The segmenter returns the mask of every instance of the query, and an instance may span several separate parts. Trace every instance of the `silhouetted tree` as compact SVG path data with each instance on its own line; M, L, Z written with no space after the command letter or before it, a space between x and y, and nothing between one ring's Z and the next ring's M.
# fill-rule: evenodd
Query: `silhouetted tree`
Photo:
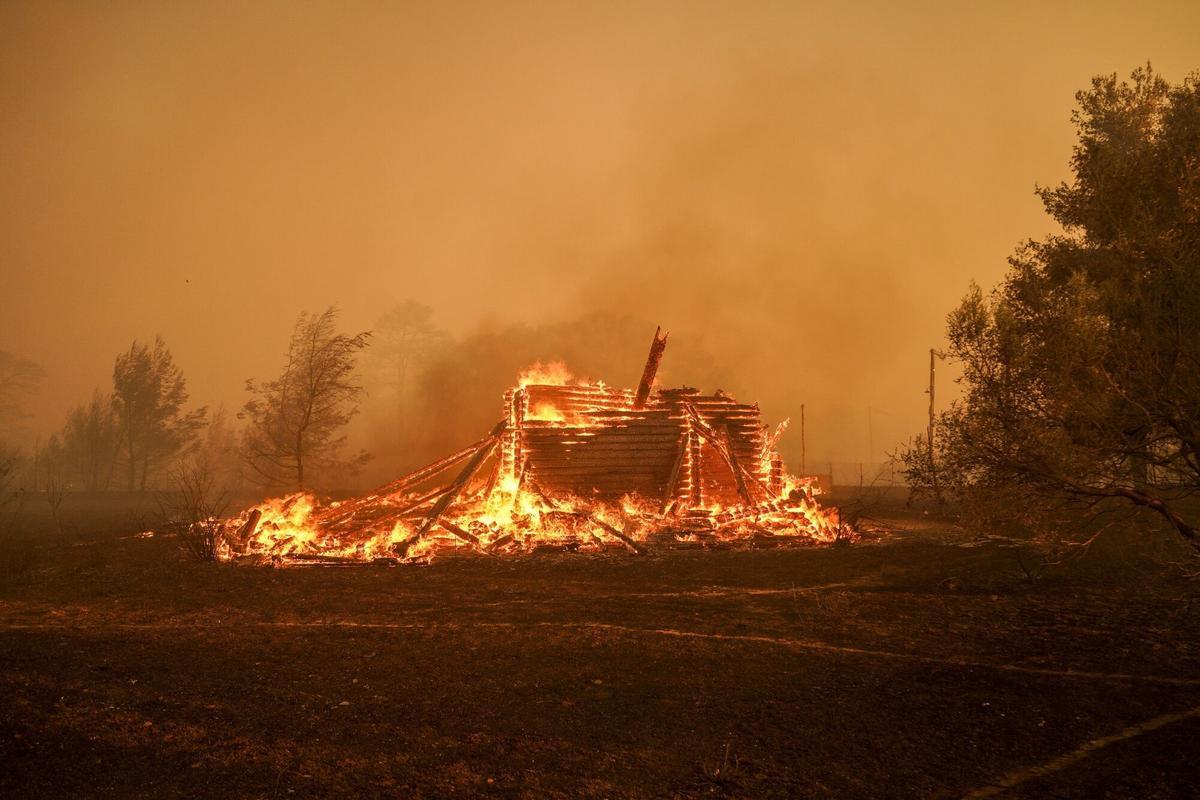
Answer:
M233 492L242 486L244 482L240 432L232 415L228 413L222 403L211 413L207 427L199 438L194 452L189 459L193 467L198 469L202 464L204 471L210 473L215 484L224 492Z
M135 341L128 351L118 356L115 362L113 376L114 387L113 406L118 421L123 452L128 472L128 488L145 490L150 475L195 440L197 432L205 424L206 408L186 412L183 408L188 399L185 379L161 337L156 337L153 347Z
M1146 67L1123 83L1114 75L1095 78L1090 89L1079 93L1074 119L1079 137L1072 161L1073 181L1039 191L1049 213L1066 231L1020 247L1002 284L987 297L975 286L949 318L950 352L963 366L964 397L941 416L933 461L929 461L923 439L906 453L913 482L928 484L934 470L942 485L969 499L1007 497L1014 511L1081 503L1090 508L1136 508L1153 512L1200 551L1196 497L1200 491L1200 72L1173 87Z
M29 416L27 405L31 397L38 389L44 376L43 370L37 363L0 349L0 439L7 439L16 433L20 422Z
M354 380L356 356L368 344L369 331L350 336L336 332L337 308L331 307L319 315L301 314L294 326L283 371L278 378L262 384L249 380L245 386L252 396L238 416L248 421L244 436L245 458L257 480L265 485L306 489L315 470L339 467L353 467L369 458L364 452L349 461L340 459L338 453L346 441L341 432L357 411L357 403L363 389Z
M403 445L408 439L415 405L413 388L421 379L429 365L448 345L450 336L433 322L433 309L414 300L406 300L393 308L376 322L369 362L380 376L384 385L392 390L394 397L394 416L396 439Z
M55 441L67 479L88 491L106 490L110 487L122 440L121 432L113 407L112 397L96 389L88 402L81 404L71 411L65 424Z

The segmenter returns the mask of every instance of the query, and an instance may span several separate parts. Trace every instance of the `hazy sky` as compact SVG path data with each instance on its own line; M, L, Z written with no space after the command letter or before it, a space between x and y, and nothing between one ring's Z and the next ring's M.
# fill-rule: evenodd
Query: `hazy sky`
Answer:
M6 1L0 16L0 347L41 362L48 373L35 424L44 431L58 426L69 407L109 379L114 354L161 332L185 370L196 402L240 404L244 379L274 373L296 312L338 303L349 328L365 329L392 304L409 296L434 306L443 325L460 335L485 325L566 320L600 307L635 313L685 336L703 337L714 354L737 362L735 390L777 421L807 402L812 452L848 461L868 458L922 425L927 349L940 341L944 317L971 280L992 284L1018 241L1050 230L1032 189L1064 178L1072 140L1073 94L1099 72L1127 72L1148 60L1172 82L1200 66L1200 3L701 3L60 3ZM626 376L607 376L612 383L631 383L640 372L640 351ZM874 453L867 440L867 407L874 407ZM678 377L711 390L704 374Z

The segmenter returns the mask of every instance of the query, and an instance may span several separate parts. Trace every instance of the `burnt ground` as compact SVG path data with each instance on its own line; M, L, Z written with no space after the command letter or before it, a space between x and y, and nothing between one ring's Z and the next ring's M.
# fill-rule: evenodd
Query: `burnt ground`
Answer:
M60 797L962 797L1184 798L1200 792L1200 587L1175 572L1100 542L1087 556L1029 581L1008 547L970 545L953 526L897 506L877 512L905 531L842 549L656 552L646 556L539 554L518 559L450 558L427 567L276 569L185 562L171 539L131 537L141 526L110 508L90 511L82 501L64 532L8 537L0 570L0 797Z

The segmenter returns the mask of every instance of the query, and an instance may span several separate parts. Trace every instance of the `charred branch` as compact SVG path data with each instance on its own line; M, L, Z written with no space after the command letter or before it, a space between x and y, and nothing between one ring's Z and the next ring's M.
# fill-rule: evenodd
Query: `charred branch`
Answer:
M657 327L632 407L636 409L644 408L653 386L656 375L664 353L669 332L662 332L661 327Z

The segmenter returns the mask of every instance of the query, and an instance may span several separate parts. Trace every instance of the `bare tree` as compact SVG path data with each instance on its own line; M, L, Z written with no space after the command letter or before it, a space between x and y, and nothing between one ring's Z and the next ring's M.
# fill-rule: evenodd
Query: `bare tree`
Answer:
M227 411L224 405L220 403L211 414L207 427L198 440L195 452L188 460L205 464L212 473L214 481L226 491L233 492L243 487L245 482L244 465L242 457L240 432L234 416Z
M50 510L56 533L62 536L63 528L61 514L61 508L64 501L70 493L70 486L64 475L61 462L57 459L51 459L44 462L44 485L43 496Z
M186 412L183 408L188 399L185 379L161 337L156 337L153 347L135 341L127 352L117 356L113 371L114 389L113 404L121 433L129 490L145 490L150 476L193 441L198 431L205 424L206 408Z
M159 507L156 524L157 530L174 531L184 552L193 559L199 561L215 561L218 557L223 527L223 518L227 510L230 493L214 466L203 453L198 452L191 458L184 459L171 470L168 488L159 495Z
M238 417L247 420L244 441L246 462L259 482L263 485L307 489L315 471L361 464L369 457L363 452L348 461L340 458L339 453L345 442L344 427L355 414L362 389L354 380L356 357L367 345L370 331L350 336L336 332L337 308L331 307L319 314L302 313L294 326L284 368L278 378L261 384L247 380L247 390L251 395Z

